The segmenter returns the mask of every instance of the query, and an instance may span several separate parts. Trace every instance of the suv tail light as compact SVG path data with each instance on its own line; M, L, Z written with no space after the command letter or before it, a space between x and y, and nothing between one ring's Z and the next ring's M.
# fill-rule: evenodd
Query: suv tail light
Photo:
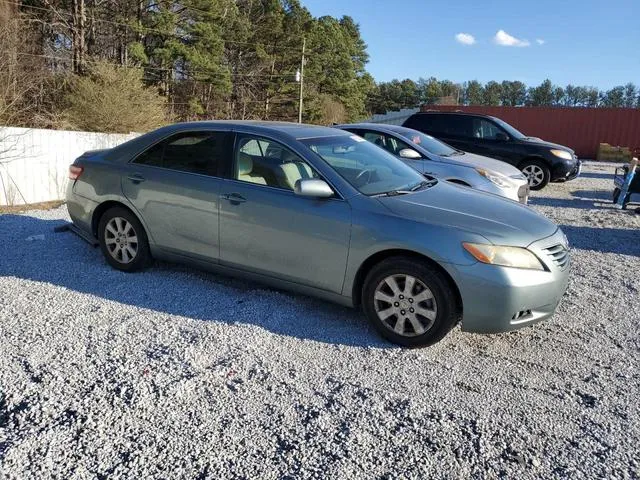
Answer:
M70 165L69 170L69 179L72 180L77 180L83 172L84 168L80 166L74 165Z

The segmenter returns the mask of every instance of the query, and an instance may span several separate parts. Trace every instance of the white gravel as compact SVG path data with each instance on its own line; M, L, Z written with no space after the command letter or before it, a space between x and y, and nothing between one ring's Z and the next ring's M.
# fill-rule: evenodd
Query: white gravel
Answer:
M479 336L455 331L434 347L414 351L397 348L379 339L358 313L316 300L171 265L157 265L143 273L130 275L111 270L98 252L70 233L53 234L52 228L66 218L65 208L0 216L0 479L280 478L639 478L640 308L640 215L611 209L612 167L590 164L581 178L534 193L532 206L561 224L575 250L569 291L553 320L509 334Z

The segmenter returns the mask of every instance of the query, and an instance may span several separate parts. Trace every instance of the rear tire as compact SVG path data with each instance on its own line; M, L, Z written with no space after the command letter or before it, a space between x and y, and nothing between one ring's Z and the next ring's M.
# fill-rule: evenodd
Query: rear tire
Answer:
M364 313L379 333L388 340L399 345L412 348L429 346L438 342L456 325L460 316L456 303L456 296L452 286L446 277L427 263L412 258L402 257L391 257L374 266L366 277L363 287L362 302Z
M133 272L143 269L150 263L151 257L147 235L141 223L133 213L122 207L113 207L106 211L100 219L98 226L98 239L107 263L116 269L127 272Z
M531 160L526 160L520 164L519 168L528 179L530 188L532 190L542 190L550 181L551 175L548 166L539 160L529 159Z

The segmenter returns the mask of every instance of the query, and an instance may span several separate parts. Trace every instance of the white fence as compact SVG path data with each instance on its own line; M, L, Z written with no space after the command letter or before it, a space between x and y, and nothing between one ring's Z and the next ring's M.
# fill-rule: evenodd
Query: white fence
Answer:
M16 128L12 127L0 127L0 205L15 205L51 201L64 199L68 176L68 167L79 155L88 150L110 148L139 135L134 133L128 135Z

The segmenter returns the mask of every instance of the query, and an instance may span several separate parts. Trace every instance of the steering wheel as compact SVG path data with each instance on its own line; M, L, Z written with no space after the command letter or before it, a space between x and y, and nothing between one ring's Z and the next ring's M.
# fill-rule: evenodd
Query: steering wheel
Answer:
M355 177L354 182L355 183L360 186L364 185L370 182L372 177L373 171L372 169L364 169ZM364 180L365 176L366 174L366 180Z

